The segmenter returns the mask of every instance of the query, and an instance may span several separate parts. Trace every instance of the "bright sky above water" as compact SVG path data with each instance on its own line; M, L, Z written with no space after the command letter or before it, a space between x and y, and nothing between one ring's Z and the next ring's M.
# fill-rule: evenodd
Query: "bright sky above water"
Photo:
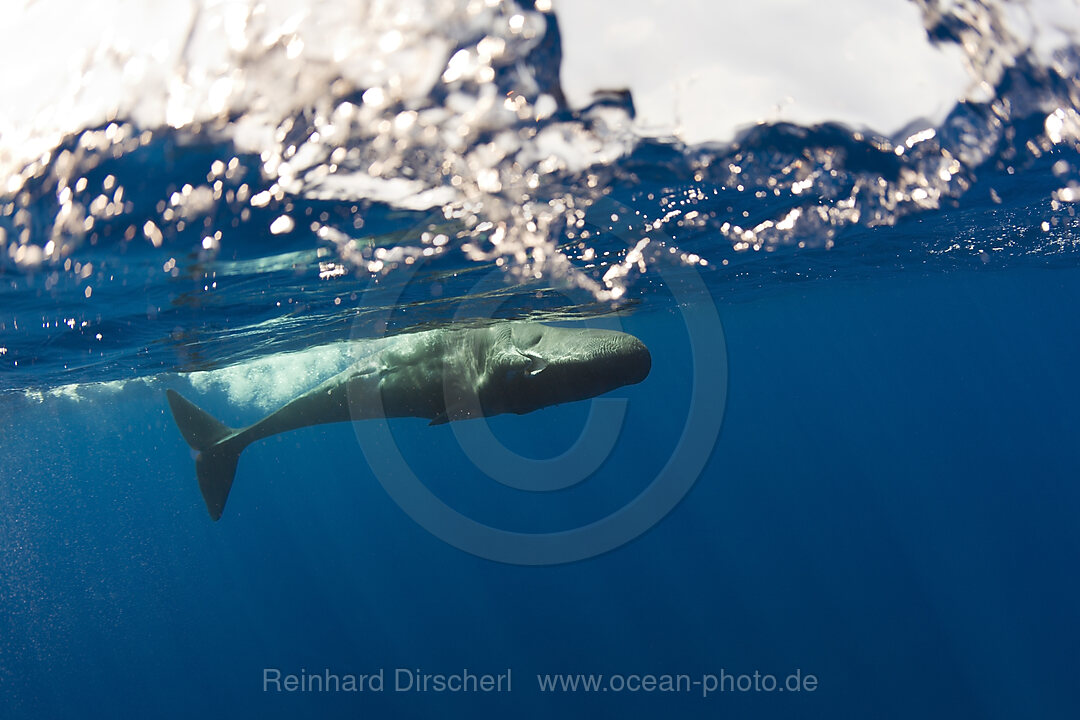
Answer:
M881 0L870 3L858 0L757 0L751 3L719 3L708 0L593 0L589 2L558 2L556 8L563 40L562 86L573 106L587 105L595 89L631 89L641 131L664 136L673 132L689 144L730 139L738 128L761 121L788 121L803 124L837 121L890 134L917 119L940 120L972 83L958 46L934 47L929 43L918 7L908 0Z

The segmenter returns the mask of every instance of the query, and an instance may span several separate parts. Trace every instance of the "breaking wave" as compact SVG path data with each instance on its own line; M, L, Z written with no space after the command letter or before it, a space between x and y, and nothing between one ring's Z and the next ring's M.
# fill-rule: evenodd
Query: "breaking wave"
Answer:
M396 269L421 266L425 284L407 324L440 320L438 307L471 291L470 271L493 269L510 281L500 302L520 291L536 301L515 306L521 316L557 307L550 299L573 287L592 301L586 315L647 298L651 267L672 261L705 274L715 295L772 277L830 275L866 262L875 267L948 262L1076 261L1080 165L1080 21L1070 3L955 2L920 0L897 11L912 23L890 69L854 62L866 83L925 83L932 63L964 65L965 77L935 117L896 117L886 130L865 125L836 108L835 123L777 112L721 122L701 87L708 79L687 70L678 45L620 55L617 46L652 48L660 33L642 6L597 5L618 32L582 31L581 10L540 0L408 0L354 4L211 0L110 10L100 3L27 2L8 16L3 60L34 56L5 80L0 128L0 295L13 311L0 320L0 359L11 370L36 366L52 384L67 371L122 377L172 369L197 371L327 341L355 320L361 283L394 284ZM776 68L837 45L847 54L867 49L838 29L806 31L808 46L793 49L771 36L764 9L755 28L762 66L709 66L711 72L752 87L778 88ZM603 53L630 64L628 78L671 67L673 95L643 87L604 87ZM715 25L718 40L729 11L687 1L673 29ZM885 26L864 8L850 33L874 37ZM997 232L966 232L972 212L992 215ZM905 218L934 217L934 232L916 231ZM898 229L869 239L872 228Z

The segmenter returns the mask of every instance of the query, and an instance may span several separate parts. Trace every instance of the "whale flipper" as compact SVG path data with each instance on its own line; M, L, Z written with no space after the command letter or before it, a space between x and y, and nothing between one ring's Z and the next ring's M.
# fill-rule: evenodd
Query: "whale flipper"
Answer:
M175 421L183 436L190 446L200 452L196 458L196 468L199 485L208 511L213 521L220 519L233 481L240 453L248 443L229 441L238 435L239 431L222 423L173 390L166 390L167 398Z

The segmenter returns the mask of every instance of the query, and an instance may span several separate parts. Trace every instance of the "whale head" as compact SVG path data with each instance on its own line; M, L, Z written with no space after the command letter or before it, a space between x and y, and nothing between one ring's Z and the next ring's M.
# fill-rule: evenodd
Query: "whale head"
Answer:
M604 329L558 327L526 322L509 323L509 332L503 330L494 360L489 366L484 396L487 415L499 412L525 413L563 403L589 399L623 386L639 383L647 377L651 368L651 356L645 345L633 335Z

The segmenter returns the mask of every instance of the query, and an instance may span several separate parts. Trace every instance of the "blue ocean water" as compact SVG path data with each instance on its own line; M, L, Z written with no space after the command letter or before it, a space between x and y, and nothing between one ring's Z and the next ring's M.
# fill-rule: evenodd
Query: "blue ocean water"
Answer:
M510 179L527 173L525 154L469 166L498 143L497 127L477 129L443 185L484 191L417 208L354 185L335 195L287 185L291 177L229 133L242 119L148 128L122 118L69 135L0 202L0 414L0 717L658 717L1074 718L1080 547L1077 430L1080 426L1080 262L1075 206L1080 137L1067 130L1076 112L1075 47L1047 65L1021 54L986 102L960 101L942 122L889 137L839 125L753 125L731 142L689 147L673 139L636 139L623 155L550 172L524 196ZM310 427L266 439L245 450L223 519L211 522L197 487L193 457L170 416L163 390L177 389L232 426L251 422L345 366L353 353L385 335L496 318L620 328L642 339L654 358L650 377L598 401L436 426L411 418ZM399 455L428 491L481 526L547 538L632 509L658 517L606 549L568 540L573 562L540 563L493 540L477 555L458 548L454 528L410 513L423 500L394 459ZM525 119L604 137L598 112L633 112L624 96L604 97L589 111L566 107L557 91L559 48L555 16L544 11L548 38L476 85L534 83L527 105L549 90L558 111ZM484 470L509 455L524 464L580 451L579 437L617 408L620 427L581 482L554 492L521 492ZM340 167L407 156L408 181L434 166L416 137L387 149L362 119L341 143ZM506 692L416 689L420 675L505 677ZM280 690L273 677L368 677L361 691ZM290 117L280 139L287 160L321 122L308 110ZM951 15L928 29L940 43L971 30ZM652 494L662 476L687 494ZM449 80L429 101L436 106L459 88ZM358 88L334 99L371 105ZM485 421L495 440L474 434Z
M686 499L653 530L613 552L574 564L536 568L493 563L451 548L408 519L373 478L349 426L312 428L272 439L246 451L226 518L211 524L196 491L191 460L157 392L133 388L107 403L48 404L30 408L7 396L6 424L3 659L7 716L83 716L89 706L109 715L417 716L604 714L781 717L876 716L1067 717L1077 708L1070 680L1077 625L1076 442L1080 387L1071 369L1080 357L1077 335L1066 331L1080 291L1080 272L1030 269L893 277L885 281L813 284L722 309L732 384L723 428L708 465ZM686 415L686 363L667 313L638 312L627 325L654 347L655 369L646 383L625 393L630 403L625 432L599 478L604 498L563 491L531 509L547 523L576 523L625 500L627 488L647 479ZM361 673L401 667L440 672L513 670L513 693L498 697L439 694L264 694L263 667ZM541 694L534 683L537 673L787 673L816 674L820 687L812 694ZM416 472L435 486L459 484L458 506L511 526L524 521L508 490L477 474L457 451L450 429L403 419L393 429ZM540 455L582 425L581 409L568 407L491 421L509 444Z

